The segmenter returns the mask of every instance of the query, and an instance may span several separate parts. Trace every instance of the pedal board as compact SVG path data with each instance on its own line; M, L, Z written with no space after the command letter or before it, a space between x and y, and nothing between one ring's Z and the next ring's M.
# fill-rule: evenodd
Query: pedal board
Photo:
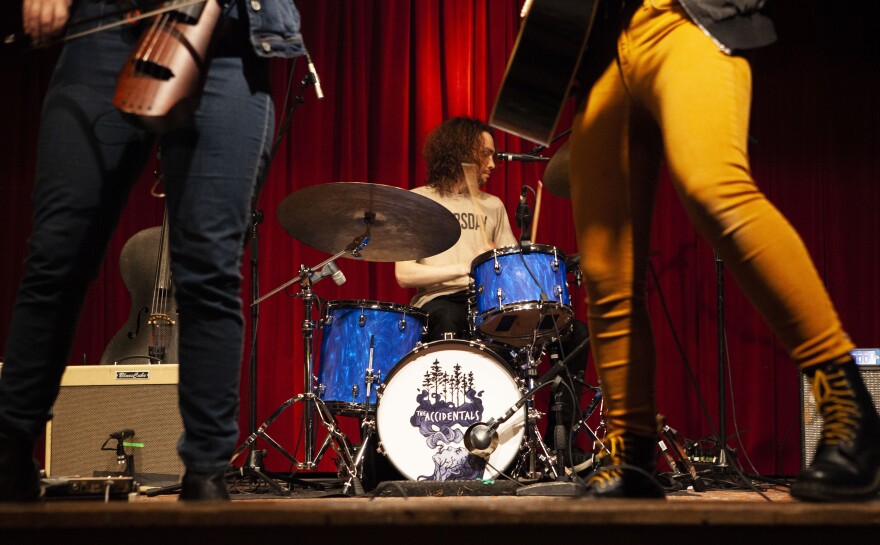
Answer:
M137 492L137 485L133 477L55 477L42 479L45 490L46 499L55 498L97 498L127 499L130 494Z

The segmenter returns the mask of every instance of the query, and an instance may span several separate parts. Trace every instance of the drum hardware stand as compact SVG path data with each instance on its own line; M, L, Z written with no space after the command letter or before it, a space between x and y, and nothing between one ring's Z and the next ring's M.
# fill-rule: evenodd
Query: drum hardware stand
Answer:
M259 437L267 441L299 469L307 469L307 464L301 462L288 452L276 441L266 433L266 429L289 407L295 403L306 400L318 407L317 413L322 423L328 431L328 435L319 451L322 455L328 446L332 446L349 471L355 465L347 444L347 438L337 427L333 416L322 400L311 393L304 393L289 399L280 406L235 452L230 462L231 463Z
M551 466L555 481L536 483L516 490L516 496L582 496L585 488L582 484L572 481L566 473L566 459L565 454L569 447L569 439L563 421L562 404L561 373L551 381L554 400L553 408L556 419L554 438L556 467Z
M370 440L376 431L375 410L371 411L371 405L372 385L378 383L382 373L373 371L373 361L375 342L374 338L371 334L368 363L365 373L365 414L361 426L361 441L352 464L348 468L349 477L343 487L342 494L347 494L350 489L354 488L354 495L362 495L364 491L360 480L363 475L363 462Z
M354 461L349 450L347 437L339 431L334 418L321 399L315 395L313 365L312 342L315 323L311 318L314 297L311 287L311 274L346 254L356 257L361 257L360 251L364 249L370 240L370 226L375 220L375 214L367 212L365 216L366 232L362 235L357 237L344 249L312 268L301 265L298 276L253 301L253 307L298 281L301 285L300 297L303 301L305 313L302 325L304 372L304 385L306 392L285 401L264 423L260 425L233 454L230 464L234 462L243 451L248 448L260 437L264 439L300 470L310 470L315 468L328 446L332 446L339 456L346 469L350 474L355 471ZM304 461L299 461L266 433L266 429L289 407L298 402L304 402L303 421L306 437L304 448ZM328 434L319 450L318 454L314 455L315 437L314 417L316 405L318 415Z
M513 416L524 404L533 403L535 393L545 386L552 383L557 376L567 372L567 364L573 356L579 353L589 341L589 337L583 341L562 360L558 362L542 376L537 381L534 377L536 373L531 356L531 347L529 347L529 362L528 372L529 390L522 396L498 419L492 418L486 423L480 422L472 425L466 430L463 441L466 448L470 453L487 459L498 445L498 427ZM546 447L540 439L540 434L531 419L527 424L526 429L528 440L530 472L528 476L532 478L538 478L535 471L536 451L539 441L544 453L549 457ZM565 485L561 486L551 486L545 487L547 494L539 493L532 495L568 495L558 493L562 489L567 489L571 492L571 487ZM531 489L532 485L519 490ZM536 486L533 490L538 491L542 489ZM556 479L555 468L551 468ZM557 482L545 484L557 485ZM523 495L530 494L524 491ZM530 408L530 413L535 410Z
M528 451L528 468L524 479L535 482L541 478L542 472L537 471L538 451L539 447L542 452L541 460L546 465L546 469L555 475L555 469L549 461L551 456L537 426L537 421L539 417L539 413L535 407L534 394L540 387L536 387L538 358L533 357L533 349L536 344L532 343L523 348L521 352L525 360L521 367L524 373L527 388L534 393L526 398L527 422L525 433L525 444ZM543 354L543 344L538 352Z

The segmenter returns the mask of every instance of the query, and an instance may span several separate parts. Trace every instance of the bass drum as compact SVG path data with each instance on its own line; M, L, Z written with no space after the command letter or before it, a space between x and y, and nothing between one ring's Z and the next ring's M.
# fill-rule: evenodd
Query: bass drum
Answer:
M380 389L377 411L377 430L386 456L402 475L412 480L431 481L493 479L510 465L519 452L525 429L526 411L523 407L498 428L498 447L487 460L469 453L463 444L464 432L473 424L502 416L520 399L522 392L502 359L479 343L457 340L442 340L419 346L398 362Z

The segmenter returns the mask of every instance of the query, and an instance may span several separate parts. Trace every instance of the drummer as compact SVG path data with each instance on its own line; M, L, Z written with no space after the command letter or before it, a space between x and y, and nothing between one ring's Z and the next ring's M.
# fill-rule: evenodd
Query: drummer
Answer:
M440 254L413 261L396 262L395 275L400 287L418 289L411 304L429 314L426 342L451 338L471 339L468 315L468 304L471 263L479 255L494 248L517 244L503 202L497 197L484 191L494 167L495 146L491 128L482 121L465 117L456 117L443 122L429 133L422 152L427 164L427 181L425 186L414 188L413 192L432 199L450 210L459 221L462 232L456 244ZM562 344L563 354L575 348L587 337L587 329L584 323L573 319L572 332ZM584 349L581 354L570 360L569 369L572 373L585 370L588 351ZM568 396L563 396L563 416L569 430L576 405ZM461 163L476 164L476 186L470 188ZM548 411L552 425L552 412Z

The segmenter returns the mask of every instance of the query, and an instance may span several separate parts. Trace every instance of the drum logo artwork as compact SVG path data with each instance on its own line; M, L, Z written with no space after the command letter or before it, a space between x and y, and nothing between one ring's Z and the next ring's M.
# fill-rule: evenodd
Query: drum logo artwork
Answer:
M473 372L463 373L461 364L456 362L449 373L441 367L439 360L435 359L423 376L420 392L416 396L417 406L410 419L410 423L424 436L426 445L433 450L434 473L430 475L420 475L417 480L436 481L481 479L484 473L486 460L469 453L463 443L464 431L470 426L483 420L483 390L477 391Z

